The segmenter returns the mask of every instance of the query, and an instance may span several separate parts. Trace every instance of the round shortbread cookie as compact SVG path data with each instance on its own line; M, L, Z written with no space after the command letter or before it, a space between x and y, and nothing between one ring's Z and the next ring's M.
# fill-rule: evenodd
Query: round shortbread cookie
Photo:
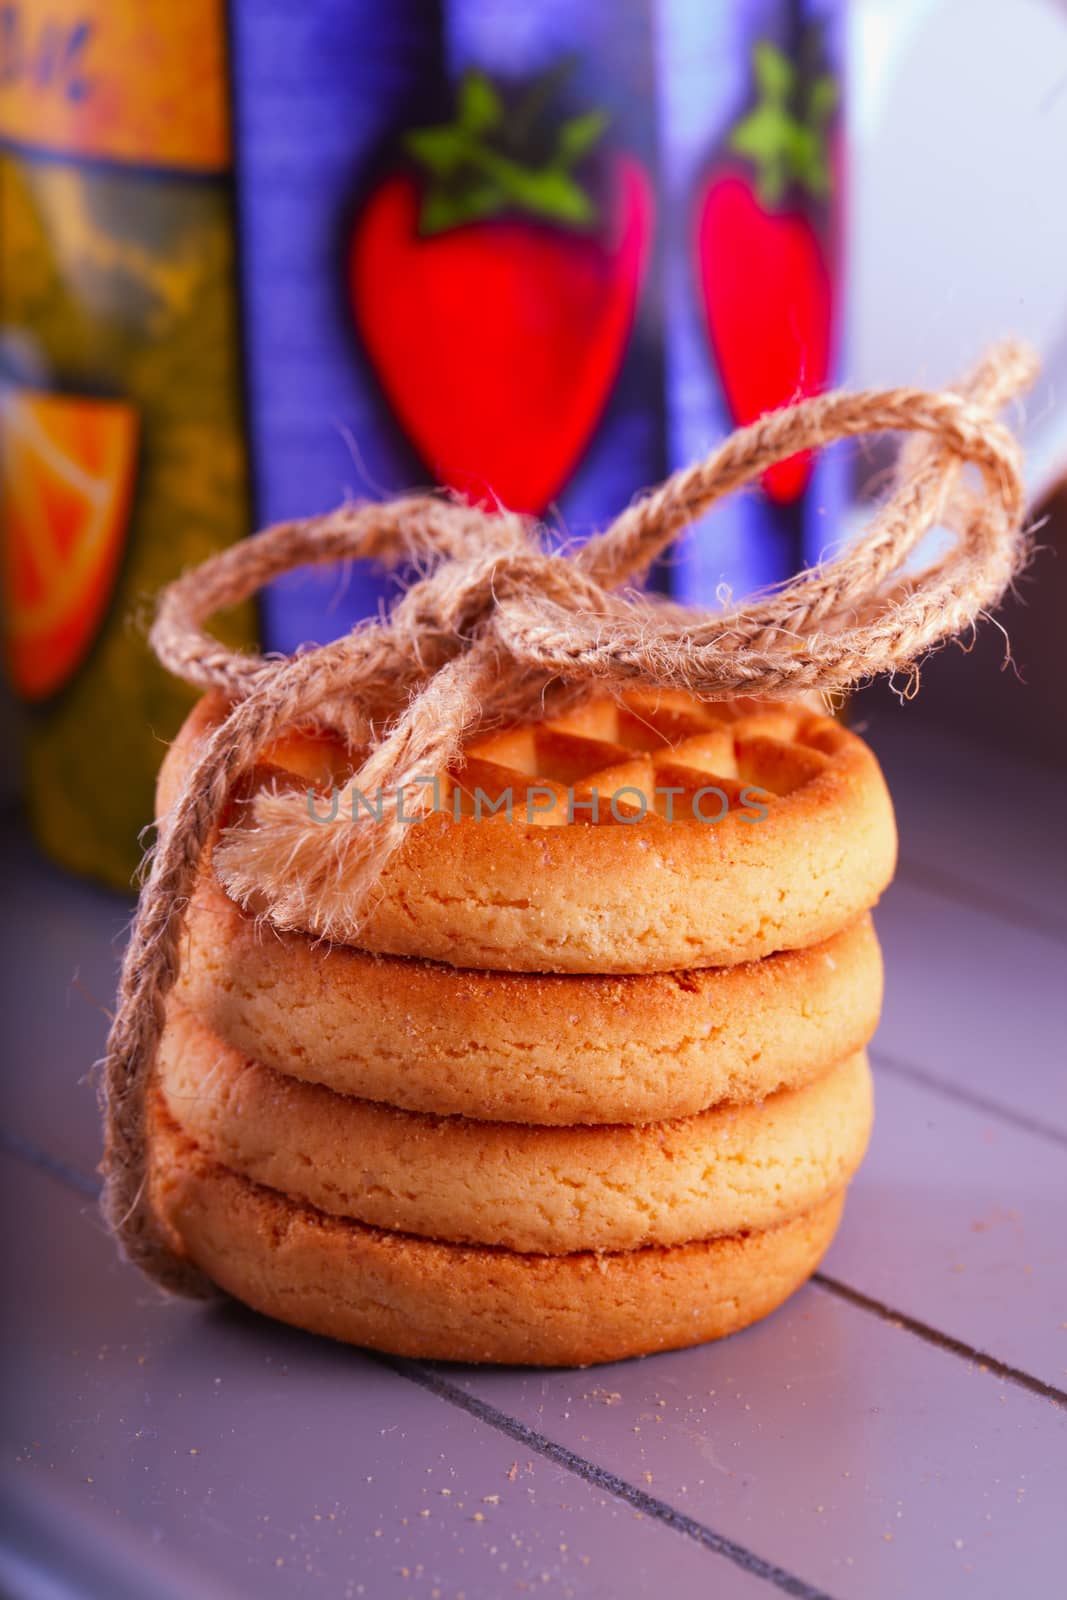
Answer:
M265 753L264 783L294 790L284 821L265 826L253 803L239 806L214 855L221 881L242 903L284 925L382 953L427 958L462 967L533 972L636 973L728 965L824 941L873 905L891 878L897 848L892 808L878 764L865 744L841 725L800 705L738 701L703 704L686 695L634 693L617 702L595 699L556 719L487 735L466 747L464 766L439 778L440 809L409 827L364 913L354 912L344 866L353 831L352 760L337 741L291 737ZM167 756L158 799L165 811L206 736L226 713L226 701L209 694L194 709ZM313 823L303 799L310 783L338 793L338 819ZM598 822L583 820L593 788L601 798ZM485 812L510 796L511 814ZM622 796L620 815L606 801Z
M723 1107L681 1120L635 1127L544 1128L424 1116L358 1100L283 1076L236 1053L182 1007L172 1004L159 1053L160 1084L170 1113L207 1156L240 1175L329 1213L381 1228L453 1243L498 1246L525 1253L562 1254L583 1250L622 1251L761 1230L803 1214L848 1183L863 1157L872 1119L872 1084L865 1056L853 1056L801 1089L781 1092L758 1105Z
M221 1038L258 1062L345 1093L415 1111L535 1124L640 1123L690 1115L724 1101L751 1101L810 1080L832 1063L865 1047L877 1026L882 996L882 958L869 916L815 947L729 968L615 977L477 972L317 943L304 934L279 934L241 910L206 871L189 908L178 994Z
M523 1255L502 1249L444 1244L380 1230L324 1214L243 1179L205 1157L156 1104L152 1118L149 1183L152 1202L173 1243L224 1289L257 1310L314 1333L412 1358L578 1367L702 1343L738 1330L774 1310L813 1272L833 1237L841 1214L843 1193L828 1199L806 1215L761 1232L693 1244L609 1254Z

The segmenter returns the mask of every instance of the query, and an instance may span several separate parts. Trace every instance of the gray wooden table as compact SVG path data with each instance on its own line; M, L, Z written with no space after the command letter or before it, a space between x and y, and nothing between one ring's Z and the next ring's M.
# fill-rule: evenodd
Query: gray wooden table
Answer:
M16 828L7 835L2 1007L6 1035L0 1164L4 1280L0 1592L14 1597L405 1596L472 1600L529 1593L578 1597L824 1595L847 1597L1061 1595L1067 1583L1067 938L1062 782L1015 770L897 720L874 738L895 789L903 836L902 871L877 916L888 968L887 1007L875 1048L878 1106L875 1138L823 1273L767 1322L722 1344L582 1373L452 1368L381 1359L291 1332L244 1311L169 1303L117 1261L95 1209L98 1128L88 1066L101 1049L128 905L41 864Z

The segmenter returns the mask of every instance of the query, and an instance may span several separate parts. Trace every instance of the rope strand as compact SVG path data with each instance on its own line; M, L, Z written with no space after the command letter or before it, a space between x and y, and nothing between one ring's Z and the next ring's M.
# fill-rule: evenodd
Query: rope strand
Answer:
M366 756L353 780L365 792L392 792L453 762L470 731L493 720L531 715L553 683L570 692L637 684L684 689L703 698L841 691L878 675L905 669L995 605L1027 559L1019 446L993 414L1034 379L1036 361L1023 346L995 347L958 391L887 390L809 398L735 432L707 459L679 472L632 506L570 558L552 552L538 524L513 514L494 515L441 497L415 496L282 524L229 548L165 589L150 640L162 664L195 686L220 691L234 704L208 741L161 829L124 960L102 1080L106 1133L104 1212L126 1254L161 1286L187 1295L209 1294L212 1286L161 1231L146 1191L146 1110L168 995L178 975L185 907L230 794L266 745L296 724L333 727ZM709 613L616 591L645 572L691 522L781 459L843 439L887 431L906 432L895 490L861 538L841 556L727 612ZM204 630L204 621L299 565L365 558L419 572L386 620L363 623L339 641L286 659L231 651ZM309 829L303 794L264 792L253 801L254 827L218 837L215 860L238 899L257 888L257 851L286 843L295 891L272 904L269 917L279 927L303 925L314 908L315 887L342 871L351 906L363 907L406 830L395 814ZM916 573L904 569L925 534L940 523L956 535L950 550ZM960 484L968 464L981 475L981 495Z

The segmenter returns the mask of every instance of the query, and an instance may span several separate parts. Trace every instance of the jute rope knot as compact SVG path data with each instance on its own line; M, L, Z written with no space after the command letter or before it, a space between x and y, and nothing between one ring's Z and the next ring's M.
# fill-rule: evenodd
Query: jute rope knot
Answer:
M165 1288L190 1294L211 1293L209 1284L160 1232L146 1193L146 1102L169 993L178 973L185 907L232 790L267 744L295 726L329 726L349 741L363 793L396 794L455 763L472 729L535 711L548 692L562 696L635 684L686 690L703 698L841 691L879 674L905 669L995 605L1025 561L1024 496L1018 445L993 414L1031 383L1037 364L1025 348L997 346L959 390L934 393L905 388L806 399L733 434L705 460L675 474L570 556L554 551L537 522L512 514L492 514L437 496L411 496L382 505L346 505L326 515L278 525L208 560L164 590L151 638L160 661L191 684L226 695L232 709L207 742L159 833L124 961L101 1087L107 1126L105 1214L129 1257ZM638 579L687 525L776 462L842 438L904 430L897 487L860 539L841 556L741 605L714 613L619 590ZM204 630L204 621L297 566L370 558L417 574L386 618L362 624L338 641L285 658L230 652ZM284 841L305 911L319 882L343 875L351 927L406 830L393 809L328 828L309 827L303 795L262 793L253 801L253 826L219 836L213 848L237 897L255 893L257 834ZM906 565L925 535L938 524L955 534L951 546L919 571ZM300 926L297 901L271 907L274 924ZM977 490L962 481L965 467L977 468Z

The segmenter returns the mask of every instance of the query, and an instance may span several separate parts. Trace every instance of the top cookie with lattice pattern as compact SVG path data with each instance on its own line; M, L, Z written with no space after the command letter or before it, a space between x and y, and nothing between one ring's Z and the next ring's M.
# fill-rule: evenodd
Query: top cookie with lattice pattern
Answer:
M375 892L369 912L357 916L346 893L342 835L334 873L303 898L280 851L276 862L258 848L255 891L233 869L240 834L219 860L219 879L267 917L284 900L284 923L383 953L427 958L459 966L520 971L628 973L734 964L826 939L875 903L893 873L896 844L892 807L877 762L864 742L836 721L799 704L742 700L707 702L669 691L629 691L618 699L590 698L558 716L490 732L470 742L451 772L424 777L435 809L411 826ZM294 733L265 752L258 779L316 788L318 815L336 819L306 824L325 831L382 802L380 797L352 794L353 759L338 740ZM225 701L209 695L197 706L168 756L160 787L161 806L167 806L201 739L226 711Z

